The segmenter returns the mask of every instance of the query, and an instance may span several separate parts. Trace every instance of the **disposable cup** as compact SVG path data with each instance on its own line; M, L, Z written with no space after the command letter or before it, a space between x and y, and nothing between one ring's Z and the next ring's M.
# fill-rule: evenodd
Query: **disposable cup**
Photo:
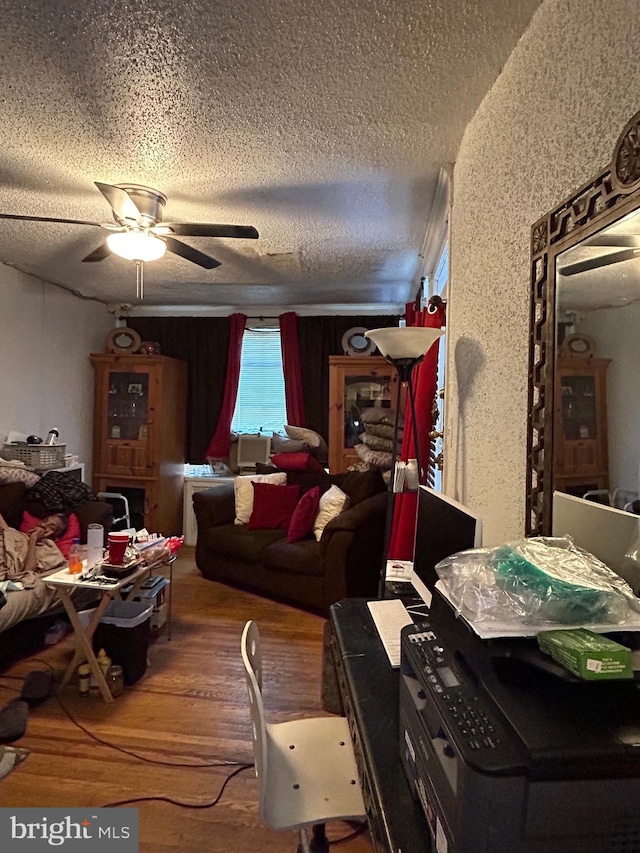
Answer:
M112 564L122 564L127 546L129 542L129 534L122 532L112 532L108 534L109 562Z
M88 567L92 567L102 558L104 550L104 530L102 525L97 523L88 524L87 537L87 561Z

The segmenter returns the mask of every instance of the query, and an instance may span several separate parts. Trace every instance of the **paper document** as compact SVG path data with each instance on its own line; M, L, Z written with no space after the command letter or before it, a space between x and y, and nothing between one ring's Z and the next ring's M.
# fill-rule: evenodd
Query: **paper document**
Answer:
M379 636L387 654L390 663L393 668L399 667L401 660L401 629L406 625L412 624L413 620L402 602L398 599L386 599L388 600L370 601L367 604Z

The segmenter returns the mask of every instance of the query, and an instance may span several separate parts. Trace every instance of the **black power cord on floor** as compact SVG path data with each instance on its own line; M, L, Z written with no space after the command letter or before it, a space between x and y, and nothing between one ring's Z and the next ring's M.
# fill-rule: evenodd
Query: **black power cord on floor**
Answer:
M226 778L214 800L198 803L180 801L163 795L141 797L106 803L100 806L104 808L116 807L128 804L157 801L164 802L190 809L202 809L214 807L220 800L228 783L237 775L243 771L254 767L253 763L222 759L215 762L197 763L171 762L149 758L114 744L99 737L76 720L61 699L57 689L53 694L60 707L74 725L90 738L100 744L139 760L154 764L170 767L190 768L194 769L220 767L237 767ZM33 658L30 660L45 665L50 673L55 673L54 669L48 662L41 659ZM25 681L28 676L21 676L1 675L2 678L20 680ZM12 688L5 685L5 689L20 692Z

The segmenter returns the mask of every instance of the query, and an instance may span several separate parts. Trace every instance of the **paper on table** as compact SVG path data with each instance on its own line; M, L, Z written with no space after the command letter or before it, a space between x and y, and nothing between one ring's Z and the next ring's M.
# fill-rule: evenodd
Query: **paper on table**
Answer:
M495 621L475 623L460 612L460 617L468 624L481 639L489 639L503 637L535 637L541 631L556 629L584 627L597 633L606 633L624 631L640 631L640 613L632 615L630 610L630 616L624 624L608 623L588 623L576 625L568 625L564 623L526 623L514 620L507 622L499 622ZM456 612L456 608L450 597L446 586L442 580L438 580L435 587Z

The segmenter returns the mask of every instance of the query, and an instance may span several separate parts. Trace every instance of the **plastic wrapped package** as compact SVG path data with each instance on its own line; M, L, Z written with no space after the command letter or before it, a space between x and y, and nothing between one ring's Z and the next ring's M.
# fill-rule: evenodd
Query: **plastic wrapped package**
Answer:
M627 621L637 619L640 603L627 583L594 556L576 547L571 538L531 537L493 548L475 549L454 554L439 563L436 568L454 606L472 622L517 622L540 625L552 624L580 625L594 623L624 625Z

